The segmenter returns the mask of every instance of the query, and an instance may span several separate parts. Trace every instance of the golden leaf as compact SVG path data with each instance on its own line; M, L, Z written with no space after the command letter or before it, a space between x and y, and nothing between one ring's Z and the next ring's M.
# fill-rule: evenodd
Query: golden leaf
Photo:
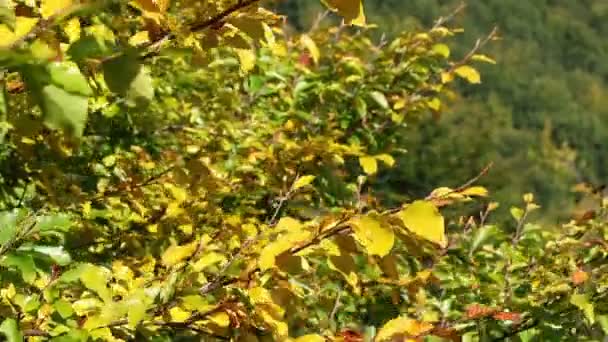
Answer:
M435 205L427 201L420 200L412 203L398 213L398 215L409 230L422 237L430 241L438 244L442 247L446 247L447 243L447 239L445 233L444 219Z
M480 75L478 71L472 67L465 65L459 67L454 70L455 73L462 78L467 80L468 82L473 84L477 84L481 83L481 79Z
M377 161L374 157L364 156L366 157L361 157L359 158L359 162L363 170L366 174L371 175L375 174L377 171Z
M72 5L72 0L42 0L40 7L40 11L43 18L46 19L53 15L60 13L63 10L67 8Z
M164 265L169 267L175 265L191 256L196 250L198 246L198 242L196 241L186 245L180 246L175 245L168 248L163 254L161 258Z
M351 219L351 223L353 227L355 239L367 250L368 254L382 256L387 255L393 247L395 238L393 230L372 217L366 216Z
M381 341L393 340L396 336L417 337L429 332L434 327L429 323L421 322L405 317L401 316L387 322L379 331L374 340Z

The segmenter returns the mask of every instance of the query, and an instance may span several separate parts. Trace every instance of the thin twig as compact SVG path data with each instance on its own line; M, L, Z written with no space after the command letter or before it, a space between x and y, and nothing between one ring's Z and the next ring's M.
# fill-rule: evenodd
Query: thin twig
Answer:
M194 24L189 28L190 32L199 32L211 27L214 27L222 23L222 21L234 13L242 9L261 1L262 0L239 0L238 2L211 18L200 23ZM150 49L152 50L140 57L144 59L151 57L157 54L161 45L175 38L175 33L169 33L158 40L143 46L143 48Z
M440 17L441 18L437 19L432 29L436 29L443 25L443 24L452 20L455 16L466 8L466 4L465 2L461 2L449 15Z
M334 321L336 315L338 310L341 305L340 299L341 299L342 290L340 288L337 293L335 302L332 310L329 316L329 321Z

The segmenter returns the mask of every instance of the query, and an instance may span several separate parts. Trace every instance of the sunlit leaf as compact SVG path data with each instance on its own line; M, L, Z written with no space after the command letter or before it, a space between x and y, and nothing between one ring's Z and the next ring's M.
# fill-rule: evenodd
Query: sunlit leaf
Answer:
M475 84L481 83L481 80L480 75L478 71L472 67L465 65L459 67L454 70L455 74L465 79L470 83Z
M314 182L315 176L311 175L306 175L301 177L295 182L294 183L292 188L295 190L301 188L310 184L311 184L313 180Z
M324 0L325 3L331 8L337 11L344 19L347 24L351 24L359 26L364 26L366 20L363 8L363 1L359 0Z
M174 245L166 249L161 258L164 265L169 267L175 265L192 256L198 247L198 242L193 242L182 246Z
M409 337L417 337L430 331L433 327L433 325L429 323L417 321L407 317L401 316L391 320L382 326L378 332L375 339L378 341L392 341L396 336Z
M399 212L398 215L409 230L430 241L436 243L442 247L446 247L447 243L447 238L445 232L444 219L435 205L434 206L431 202L419 200L407 205L407 207Z
M256 57L254 52L250 49L235 49L236 52L240 62L240 67L243 72L248 72L252 70L255 66Z
M319 335L315 334L311 334L307 335L304 335L299 337L294 340L294 342L324 342L326 341L325 338Z
M135 0L138 5L143 9L146 11L156 13L164 13L167 9L171 1L167 0Z
M305 34L301 36L300 41L303 46L308 50L315 63L315 64L319 62L320 57L320 53L319 49L316 44L312 39L311 37Z
M364 246L368 253L372 255L385 256L390 252L394 244L395 235L391 227L386 226L376 219L369 216L361 216L350 221L353 227L354 235L357 241L363 246Z
M572 304L581 310L592 325L595 321L595 315L594 304L590 302L588 296L585 294L573 294L570 298L570 303Z
M0 333L4 334L5 337L8 342L23 342L23 336L18 323L15 319L11 318L5 318L0 326Z
M53 15L58 14L72 5L72 0L42 0L40 10L42 17L46 19Z
M34 18L19 16L17 16L15 20L14 27L14 31L9 27L5 24L0 26L0 47L7 47L14 43L21 38L31 31L32 29L37 23L39 19L38 18Z
M377 162L376 158L367 156L365 156L359 158L359 163L363 169L364 172L369 175L373 175L373 174L377 173Z

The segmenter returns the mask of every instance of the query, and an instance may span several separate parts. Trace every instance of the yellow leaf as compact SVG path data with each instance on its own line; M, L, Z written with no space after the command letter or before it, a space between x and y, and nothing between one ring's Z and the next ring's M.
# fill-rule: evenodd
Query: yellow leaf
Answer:
M375 156L376 159L381 161L390 167L394 166L395 162L394 158L390 155L386 154L382 154Z
M294 340L294 342L325 342L325 338L319 335L315 334L310 334L308 335L304 335L299 337Z
M374 157L370 157L369 156L365 157L361 157L359 158L359 162L363 170L366 174L371 175L375 174L377 171L377 161Z
M469 196L476 196L485 197L488 195L488 191L485 187L479 186L474 186L466 189L461 192L462 195Z
M454 71L455 73L462 78L466 79L469 83L476 84L482 83L481 82L481 80L480 75L478 71L472 67L466 65L458 67Z
M431 110L436 111L436 112L440 110L441 106L441 101L437 98L433 98L428 101L427 100L427 105Z
M167 9L169 5L169 0L136 0L137 5L144 10L149 12L158 13L164 13Z
M235 48L235 50L240 61L240 67L242 71L247 73L248 72L252 70L255 66L256 57L253 51L249 49L245 49Z
M496 64L496 61L490 57L486 55L482 54L474 54L471 58L471 60L484 62L492 64Z
M278 232L291 232L300 230L302 227L302 223L296 219L292 218L293 217L285 216L287 217L282 217L278 222L275 228Z
M421 322L405 317L401 316L387 322L379 331L375 339L377 341L382 341L393 340L396 336L417 337L430 331L434 327L429 323Z
M71 44L80 38L81 29L80 24L78 18L71 18L64 26L64 30Z
M444 84L452 82L454 78L453 73L449 72L442 72L441 75L441 82Z
M214 252L209 252L201 257L201 258L194 263L193 268L194 270L198 272L212 265L225 260L224 256L218 253Z
M21 17L17 17L15 23L15 28L14 32L9 29L6 25L2 24L0 26L0 47L8 47L20 38L29 33L34 26L38 22L39 18Z
M444 44L437 44L432 47L432 51L437 54L445 58L449 58L450 54L450 50L448 46Z
M163 254L161 258L164 265L169 267L175 265L189 257L195 252L198 246L198 242L196 241L186 245L180 246L175 245L168 248Z
M353 218L351 221L353 227L355 239L367 250L368 254L382 256L388 255L394 244L394 233L392 229L382 224L377 220L368 216Z
M230 319L229 315L225 312L220 312L215 314L214 314L209 317L209 321L213 322L214 323L220 327L225 328L229 326L230 324Z
M310 53L311 57L312 57L314 62L317 64L320 58L320 52L316 44L308 35L304 34L303 36L302 34L300 41L302 45L304 45Z
M444 218L439 212L435 205L427 201L420 200L412 203L398 213L405 226L411 231L420 236L430 241L438 244L442 247L446 247L447 243L447 239L445 233Z
M53 15L60 13L63 10L67 8L72 5L72 0L42 0L40 7L40 11L43 18L46 19Z
M327 5L331 8L336 11L343 17L346 24L350 24L358 26L364 26L366 18L364 13L363 4L361 0L326 0Z
M315 176L311 175L307 175L299 178L293 185L293 190L295 190L301 188L310 184L315 178Z
M173 306L169 311L169 314L171 318L171 321L176 322L185 322L191 315L191 313L184 310L177 306Z
M406 102L406 100L404 99L398 99L393 106L393 109L396 110L400 110L404 108L405 108Z
M226 257L221 254L214 252L209 252L196 261L192 267L193 267L196 272L197 272L201 271L210 266L219 262L226 260Z
M138 32L129 38L129 44L136 46L149 42L149 32L147 31L142 31Z

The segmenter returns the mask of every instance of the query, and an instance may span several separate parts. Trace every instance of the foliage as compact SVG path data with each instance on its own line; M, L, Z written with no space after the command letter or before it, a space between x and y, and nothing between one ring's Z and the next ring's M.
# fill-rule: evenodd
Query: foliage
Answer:
M605 211L554 230L544 230L526 221L537 206L532 195L525 195L523 209L511 208L515 222L512 234L485 221L498 204L490 202L478 219L454 220L445 207L458 208L487 196L489 192L472 180L457 188L439 187L423 198L394 205L384 197L382 175L396 163L410 124L428 113L435 113L453 96L452 85L457 79L477 85L482 77L472 63L481 59L477 45L464 58L452 60L447 41L459 32L439 24L426 31L407 31L390 40L374 41L367 29L360 0L326 1L348 24L291 36L278 26L279 18L253 1L166 2L156 1L75 3L47 0L39 5L9 2L2 11L4 47L0 51L2 73L3 156L0 225L0 332L9 340L95 341L146 340L338 341L455 338L488 340L494 338L597 338L605 327L604 299Z
M572 1L566 0L538 1L490 0L486 1L465 1L466 7L452 18L452 24L463 27L464 33L455 37L452 54L463 55L475 41L496 26L502 39L487 46L484 51L497 59L499 67L488 65L479 67L484 76L481 84L472 88L466 85L459 88L463 100L445 109L440 120L428 118L407 136L404 143L411 147L407 156L398 161L398 166L391 175L387 189L402 188L401 194L416 199L438 183L450 182L454 184L473 175L490 161L494 162L495 170L483 178L483 184L492 189L494 197L502 202L514 203L524 191L534 191L543 207L543 220L552 224L582 210L573 200L572 186L581 182L590 182L600 186L606 179L605 142L608 137L606 72L606 41L608 8L603 0ZM439 16L448 16L462 1L414 0L368 0L366 4L367 19L380 27L378 34L392 35L402 31L431 25ZM309 1L291 0L281 5L281 10L289 14L296 27L305 30L315 22L320 7ZM497 211L502 220L508 220L508 210Z

